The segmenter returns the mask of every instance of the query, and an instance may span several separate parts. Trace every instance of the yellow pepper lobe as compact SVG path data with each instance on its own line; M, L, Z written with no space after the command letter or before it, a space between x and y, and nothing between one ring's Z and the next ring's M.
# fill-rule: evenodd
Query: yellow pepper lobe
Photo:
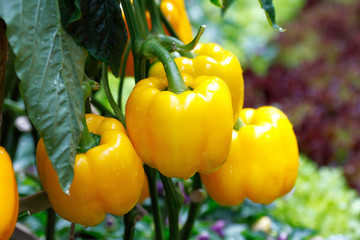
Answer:
M93 114L86 114L86 121L90 131L101 136L100 145L93 148L82 154L77 154L74 167L74 178L69 191L69 195L66 195L61 189L57 175L47 155L42 138L39 142L37 148L37 163L40 179L44 188L55 211L66 220L86 226L94 226L100 223L105 218L105 214L109 213L120 216L125 214L132 209L139 200L145 179L145 175L141 161L134 149L122 125L118 120L104 117Z
M215 76L221 78L227 85L230 90L233 110L233 124L237 121L239 113L243 105L244 97L244 82L242 73L243 71L239 61L235 55L229 51L225 50L219 45L212 43L208 43L206 44L198 44L194 50L195 58L189 58L183 57L175 58L175 61L181 73L190 75L194 77L203 76ZM149 71L149 76L158 77L165 77L165 72L161 62L156 62L151 67Z
M12 167L12 163L10 157L4 148L0 146L0 214L1 218L0 223L0 239L10 239L15 227L17 220L19 205L18 192L17 185L14 172Z
M222 205L228 206L239 205L246 197L254 202L264 204L268 204L289 192L294 186L297 176L299 163L298 159L299 155L297 141L291 124L285 114L276 108L267 106L256 109L243 109L239 115L245 125L237 131L233 130L233 137L228 158L224 165L218 170L208 175L201 174L202 180L210 196L217 202Z
M126 107L126 119L129 136L137 152L145 164L157 169L164 175L168 177L174 177L186 179L194 175L197 171L207 173L213 172L223 164L229 151L232 127L232 110L230 93L227 86L221 79L214 77L199 77L195 79L188 75L183 75L185 84L193 90L177 94L165 90L167 86L166 78L149 77L140 81L135 87L128 100Z

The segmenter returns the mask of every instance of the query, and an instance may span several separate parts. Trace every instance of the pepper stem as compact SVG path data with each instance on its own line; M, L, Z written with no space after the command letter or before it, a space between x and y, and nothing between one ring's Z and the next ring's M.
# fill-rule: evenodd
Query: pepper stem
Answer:
M152 59L157 57L162 63L164 67L168 82L168 90L176 94L180 94L188 89L173 58L169 52L162 46L158 40L154 38L147 39L142 45L142 53L148 58Z
M165 199L168 210L169 227L170 233L169 239L172 240L179 240L179 214L181 206L179 199L179 197L180 193L177 193L177 191L171 179L165 176L160 173L160 177L164 187L165 193Z
M192 51L196 46L205 30L206 26L205 25L201 25L196 35L192 41L190 43L186 44L183 43L179 40L173 37L168 36L164 35L158 35L160 43L169 51L176 51L181 53L188 52Z
M160 211L158 195L156 184L156 177L157 171L153 169L146 165L144 165L145 172L147 176L148 180L149 189L151 200L151 207L154 221L155 229L155 239L159 240L163 240L164 238L163 229L163 225L161 211Z
M77 152L80 153L84 153L88 151L90 149L98 145L99 141L99 136L95 135L96 134L91 134L87 126L86 119L85 115L82 120L83 127L83 131L77 148ZM84 107L85 105L87 100L91 94L91 90L96 90L100 87L98 83L94 81L86 79L83 83L82 86L82 91L84 102Z
M143 40L141 36L140 27L139 29L139 24L136 18L133 6L130 0L120 0L124 12L130 35L130 39L131 43L133 56L134 60L134 75L136 81L139 81L142 77L142 68L141 70L142 60L138 52L140 44ZM123 61L126 61L125 57Z
M147 6L149 10L151 18L152 28L152 32L155 33L164 32L161 23L161 17L160 12L156 5L155 0L147 0Z
M241 127L245 126L245 124L240 117L237 119L237 121L233 127L234 130L239 131Z
M80 153L84 153L86 152L97 145L97 142L93 136L90 132L87 126L86 119L84 115L83 121L82 121L84 129L81 136L80 141L77 148L77 152Z
M137 48L138 41L141 39L141 35L136 18L134 11L133 6L130 0L120 0L125 16L129 31L130 35L130 39L134 50L135 49Z
M187 240L190 238L192 229L197 217L198 217L202 203L203 202L196 202L192 201L190 205L190 209L189 210L187 219L183 227L180 232L180 239L183 240ZM202 187L201 179L199 173L194 174L193 192L194 191L201 189Z
M122 123L125 128L126 128L126 123L124 114L122 113L120 108L115 101L115 100L111 92L109 85L107 68L105 63L102 63L102 78L104 90L107 98L109 102L111 107L113 110L115 114L117 119ZM121 94L120 91L119 94Z

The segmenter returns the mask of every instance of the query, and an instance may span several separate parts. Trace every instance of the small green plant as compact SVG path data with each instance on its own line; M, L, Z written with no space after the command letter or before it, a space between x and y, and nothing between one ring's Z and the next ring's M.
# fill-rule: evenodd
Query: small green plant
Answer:
M324 167L318 168L315 164L305 157L300 157L300 163L299 174L294 192L288 196L278 200L275 203L275 207L270 210L271 214L279 221L288 223L293 226L308 228L318 231L321 236L325 237L334 234L341 234L351 239L356 239L360 234L360 199L354 190L349 189L344 178L342 169L337 167Z

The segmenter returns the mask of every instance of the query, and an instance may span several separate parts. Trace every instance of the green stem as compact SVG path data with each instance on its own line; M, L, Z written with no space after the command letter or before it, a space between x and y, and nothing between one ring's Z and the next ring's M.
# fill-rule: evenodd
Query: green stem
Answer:
M191 231L198 215L200 211L201 206L201 202L194 202L192 201L190 205L190 207L187 219L180 233L180 239L183 240L187 240L189 239L191 235ZM197 172L194 176L193 181L194 179L193 186L193 190L197 190L202 188L202 184L201 181L200 176Z
M239 131L241 127L245 126L245 124L240 117L237 119L237 121L233 127L234 130Z
M193 58L195 57L193 53L190 51L183 51L178 47L184 45L182 41L174 37L168 36L161 34L157 35L157 36L162 46L163 46L170 52L178 51L181 55L182 56L184 56L188 58Z
M85 102L85 113L91 113L92 112L91 109L90 99L87 99Z
M135 15L137 19L139 27L140 32L143 38L147 38L145 37L148 36L150 32L147 24L145 10L144 2L140 0L134 0L133 3L135 11ZM144 0L147 1L149 0ZM141 1L140 3L138 2Z
M25 115L27 114L25 110L24 105L14 101L8 98L6 99L4 99L3 105L4 109L9 110L14 113L18 115Z
M135 227L135 220L134 220L137 214L137 213L134 207L131 211L124 215L124 224L125 226L123 240L130 240L134 239Z
M124 84L124 81L126 69L128 57L130 53L131 45L131 43L129 43L126 47L123 58L123 62L120 71L120 81L118 91L118 106L121 110L121 105L122 99L121 101L122 96L122 92Z
M177 192L171 178L166 177L160 173L160 177L164 187L165 193L165 199L167 206L168 210L169 228L170 234L169 239L172 240L179 240L179 214L181 206L179 199L179 197L180 193Z
M161 18L160 11L155 2L155 0L147 0L147 5L150 13L152 26L151 32L156 34L158 33L162 33L164 32L161 24Z
M155 227L155 239L158 240L164 240L163 228L163 224L162 217L159 205L158 194L156 184L156 177L157 171L153 169L146 165L144 165L144 168L148 179L149 189L151 200L151 206Z
M114 112L116 117L123 125L126 129L126 123L124 114L121 111L119 107L116 103L110 89L108 79L108 75L107 68L105 63L102 63L102 80L105 93L112 108Z
M80 141L78 145L77 150L78 153L82 153L86 152L90 149L97 145L98 145L98 143L94 137L90 133L86 123L86 119L84 115L83 120L84 121L82 121L84 129L81 136ZM91 80L87 80L83 82L82 87L82 91L84 102L84 112L88 112L86 110L89 96L91 95L92 90L96 90L99 88L99 84L96 82Z
M124 12L130 35L132 50L134 61L134 66L135 80L138 81L141 79L141 69L138 68L138 66L141 66L142 61L143 61L138 53L138 51L140 44L143 40L141 37L141 34L139 28L138 23L136 19L133 7L130 0L122 0L119 2L121 2Z
M158 35L159 39L159 40L163 46L164 45L167 49L169 51L177 51L181 53L184 52L189 52L193 50L196 46L205 30L206 26L205 25L201 25L196 35L193 40L189 43L188 44L184 44L179 40L173 37L171 37L164 35Z
M135 224L143 218L147 213L147 211L138 204L136 204L136 205L131 211L124 215L124 221L125 229L123 239L126 240L131 240L134 238L135 228Z
M82 121L84 129L81 136L80 141L77 148L77 152L81 153L85 153L86 152L90 149L97 145L97 143L93 136L91 135L86 122L85 116L84 116Z
M142 45L142 51L145 56L151 58L157 57L161 62L164 66L165 71L168 81L168 90L176 94L180 94L188 89L183 80L179 70L173 58L169 52L162 46L158 40L154 38L147 39Z
M141 38L141 34L139 28L138 23L136 19L134 10L132 4L130 0L120 0L125 16L128 27L129 30L131 43L133 47L133 49L137 49L138 45L138 42Z
M56 215L54 210L52 209L54 208L49 208L47 211L47 218L46 235L46 240L51 240L55 239L54 236L55 231Z

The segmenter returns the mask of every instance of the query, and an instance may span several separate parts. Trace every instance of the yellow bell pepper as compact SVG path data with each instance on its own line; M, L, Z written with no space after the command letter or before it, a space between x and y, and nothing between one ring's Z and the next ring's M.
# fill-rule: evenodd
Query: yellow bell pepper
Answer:
M163 14L174 30L177 34L180 40L186 44L187 43L191 42L193 38L191 26L190 22L187 15L184 0L162 0L160 4L160 9Z
M291 124L285 114L275 107L266 106L256 110L252 109L243 109L239 115L245 125L238 130L233 130L231 149L226 163L218 170L208 175L201 174L201 178L209 195L218 203L222 205L229 206L239 205L246 197L256 203L268 204L289 192L294 186L297 177L299 162L299 155L297 141Z
M18 214L19 204L17 185L10 157L4 148L0 146L0 219L0 238L5 240L10 238L15 228L16 223Z
M224 81L215 77L201 77L193 78L188 75L183 75L185 83L191 90L177 94L167 91L168 84L166 78L149 77L137 83L128 100L126 107L126 123L129 136L137 152L143 161L151 167L156 168L165 176L187 179L198 171L202 173L209 173L214 171L222 165L226 159L230 147L232 126L232 110L230 93Z
M187 73L194 77L201 76L215 76L220 78L225 81L230 90L231 94L233 110L233 119L234 123L237 121L238 115L243 105L244 97L244 82L242 72L243 72L240 63L235 55L229 51L225 50L219 45L212 43L205 44L198 44L194 50L195 58L191 59L192 58L183 57L175 58L175 61L181 73ZM149 71L149 76L160 77L165 77L165 72L161 62L156 62L151 67Z
M74 167L74 178L69 191L69 195L65 194L61 189L57 175L49 159L44 146L43 139L40 140L37 147L37 165L40 179L52 206L57 213L66 220L86 226L94 226L100 223L105 218L105 214L109 213L120 216L131 210L139 200L145 179L145 175L141 160L136 153L122 125L118 120L111 118L105 118L101 116L93 114L86 114L86 121L90 132L101 136L100 145L89 150L85 153L76 155Z
M144 180L144 184L142 190L139 200L139 203L143 203L146 199L150 197L150 193L148 180L146 176L145 176Z

